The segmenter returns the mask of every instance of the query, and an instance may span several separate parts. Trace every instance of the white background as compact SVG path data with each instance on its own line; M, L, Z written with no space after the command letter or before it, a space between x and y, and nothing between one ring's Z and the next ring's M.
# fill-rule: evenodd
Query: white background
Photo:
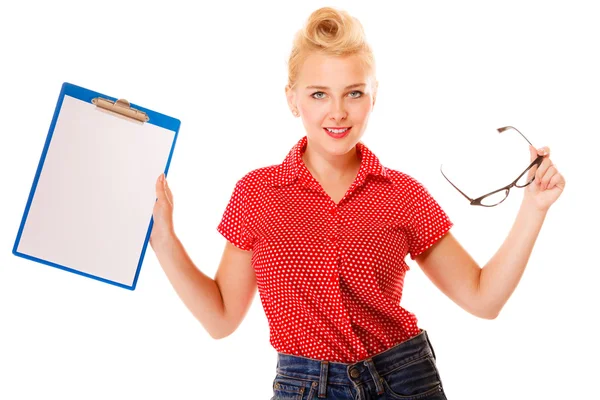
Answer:
M597 250L597 159L600 103L599 14L590 2L429 2L416 5L337 1L272 2L197 2L3 2L0 11L1 164L0 251L0 399L138 399L271 398L277 352L270 346L267 323L258 295L239 330L223 340L214 341L179 300L149 247L135 292L16 257L11 254L62 82L66 81L179 118L182 124L168 178L175 197L175 229L197 267L213 278L226 240L215 231L237 179L252 169L279 163L304 132L300 121L292 117L285 100L286 64L293 36L313 10L325 5L340 6L361 20L378 61L379 96L363 141L387 167L410 173L426 186L454 221L453 233L480 264L485 265L505 239L520 205L522 191L515 189L501 206L488 210L470 206L442 177L438 167L453 147L471 146L478 154L489 150L473 146L469 135L492 135L495 127L515 125L537 146L550 146L553 161L568 180L566 191L550 210L521 283L496 321L481 320L467 313L438 291L411 260L402 305L417 315L421 326L430 332L448 399L553 399L597 396L598 339Z

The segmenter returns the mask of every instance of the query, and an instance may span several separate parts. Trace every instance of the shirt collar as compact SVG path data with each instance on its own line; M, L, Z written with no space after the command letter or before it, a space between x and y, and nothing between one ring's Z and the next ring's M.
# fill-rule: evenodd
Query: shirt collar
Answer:
M270 178L271 184L275 186L283 186L291 184L297 179L299 175L310 175L301 157L306 149L307 143L307 136L305 135L293 146L281 164L276 166ZM355 181L357 186L363 183L368 175L380 176L386 180L391 181L388 171L380 162L373 152L370 151L366 145L359 141L356 146L358 156L361 161L360 167Z

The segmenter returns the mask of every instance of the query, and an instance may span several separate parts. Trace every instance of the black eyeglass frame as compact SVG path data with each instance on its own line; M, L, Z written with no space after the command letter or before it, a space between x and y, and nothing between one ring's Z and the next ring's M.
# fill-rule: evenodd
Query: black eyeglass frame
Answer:
M440 171L446 180L458 191L471 202L469 203L474 206L493 207L499 205L507 198L512 187L524 188L530 184L535 180L535 176L525 184L520 186L516 184L522 176L527 173L534 166L538 166L542 163L544 156L538 155L538 157L511 183L500 189L491 192L477 198L473 199L468 196L449 180L442 170L442 166L440 166ZM505 197L498 203L490 205L481 204L481 201L485 198L502 191L506 191ZM533 146L529 140L517 129L511 126L506 126L497 129L499 133L501 133L509 129L513 129L517 131L529 144Z

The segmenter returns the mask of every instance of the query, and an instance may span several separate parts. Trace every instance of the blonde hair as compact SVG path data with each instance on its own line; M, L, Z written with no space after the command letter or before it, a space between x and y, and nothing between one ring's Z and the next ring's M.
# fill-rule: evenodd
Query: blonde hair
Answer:
M372 50L368 43L361 23L345 11L329 7L323 7L313 12L309 17L303 28L297 32L294 38L292 49L288 62L288 84L291 89L295 86L302 64L311 53L317 53L326 55L339 56L359 55L364 68L375 76L375 62Z

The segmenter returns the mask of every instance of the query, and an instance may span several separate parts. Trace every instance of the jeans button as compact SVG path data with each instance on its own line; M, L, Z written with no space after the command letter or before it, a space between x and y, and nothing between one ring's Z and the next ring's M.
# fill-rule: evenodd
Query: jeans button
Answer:
M350 373L351 377L356 379L357 378L360 376L360 372L357 369L353 368L350 371Z

